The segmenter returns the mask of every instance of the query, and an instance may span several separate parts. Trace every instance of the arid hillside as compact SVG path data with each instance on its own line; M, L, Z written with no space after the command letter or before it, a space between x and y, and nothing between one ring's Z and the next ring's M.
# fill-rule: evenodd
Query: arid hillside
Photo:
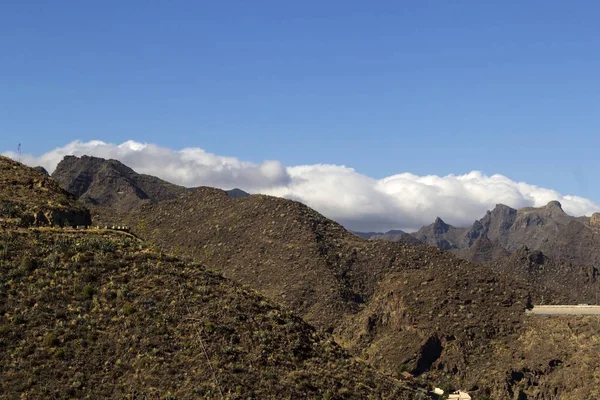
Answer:
M535 379L521 380L515 366L544 364L545 358L529 352L526 360L512 356L523 351L519 339L525 335L543 341L539 327L530 325L525 309L535 303L577 303L581 297L577 292L562 286L566 279L557 283L538 274L534 280L516 257L510 266L470 263L432 246L365 240L298 202L262 195L233 198L223 191L210 188L197 188L178 198L134 208L126 215L114 216L132 227L134 233L161 249L207 265L242 285L258 291L275 302L282 303L322 331L329 331L352 354L366 360L377 368L397 376L410 371L421 384L467 389L478 398L513 398L546 399L579 394L575 386L566 384L555 390L538 383L558 381L564 372L554 367L542 368ZM497 237L493 242L483 235L474 239L474 247L491 259L498 253L506 257L507 253ZM576 362L577 352L569 352L560 358L571 375L579 377L588 373ZM432 228L432 235L442 237L452 228L440 220ZM593 284L596 275L587 276L582 269L582 276L572 281ZM534 254L523 255L531 266L540 261ZM549 276L558 277L564 270L560 263ZM495 231L498 224L489 222L487 231ZM549 261L544 261L546 267L555 266Z
M489 265L469 263L434 247L366 240L351 233L302 204L293 201L261 195L232 200L224 191L208 188L199 188L178 199L145 206L132 212L130 223L136 233L163 248L194 259L222 271L224 275L288 306L308 321L323 329L331 330L342 345L379 368L391 372L409 371L423 379L452 387L468 388L482 396L493 395L496 399L516 393L509 381L516 359L507 359L489 364L499 349L510 347L526 332L525 308L543 299L547 303L574 303L576 296L541 283L533 286L527 279L495 270ZM524 384L521 391L525 395L534 389ZM583 373L575 366L572 373ZM493 371L492 377L486 376L486 371Z
M146 246L134 238L123 234L98 231L85 232L31 229L1 233L0 316L0 373L3 377L0 387L0 398L121 398L129 396L167 398L357 398L418 398L416 391L352 358L328 335L320 333L300 319L257 294L242 288L199 265L184 263Z
M289 311L251 290L242 287L198 264L181 261L126 233L100 229L80 230L51 227L3 226L0 231L0 398L158 398L181 399L212 398L243 399L325 398L332 399L424 399L424 391L376 370L351 356L326 333L317 330ZM11 163L10 176L4 171L1 176L3 182L15 182L15 197L10 197L11 190L2 190L6 200L25 204L33 210L43 207L47 198L71 199L52 181L46 184L45 196L36 196L36 185L18 186L20 182L36 182L40 173L17 163Z

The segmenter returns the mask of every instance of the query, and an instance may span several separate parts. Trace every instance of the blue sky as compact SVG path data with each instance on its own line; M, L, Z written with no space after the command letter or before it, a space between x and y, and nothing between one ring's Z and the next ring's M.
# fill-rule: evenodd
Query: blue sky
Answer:
M130 139L176 149L195 146L220 155L229 155L257 163L273 158L287 165L327 163L351 166L359 172L378 179L398 172L445 175L480 170L600 201L600 186L596 185L600 162L600 23L600 3L593 1L384 1L380 2L336 1L322 2L240 1L127 1L40 1L4 2L0 14L0 151L14 150L20 141L26 152L38 155L76 139L121 143Z

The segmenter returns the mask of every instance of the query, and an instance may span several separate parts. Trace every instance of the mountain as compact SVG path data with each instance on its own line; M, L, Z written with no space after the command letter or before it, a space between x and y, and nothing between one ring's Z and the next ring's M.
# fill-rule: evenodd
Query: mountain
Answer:
M353 231L351 232L361 237L366 239L370 239L372 237L378 235L382 235L386 233L382 232L363 232Z
M490 266L496 271L513 276L518 276L537 286L551 288L557 291L570 290L577 303L586 303L595 304L600 300L599 295L600 272L596 266L577 265L551 258L539 250L533 250L524 246L517 251L507 256L489 262Z
M470 247L459 249L454 249L452 253L463 259L478 263L483 263L495 260L503 260L510 256L511 253L506 250L499 242L497 239L492 241L486 236L482 236L477 238Z
M353 355L390 374L414 373L417 382L449 388L467 388L476 397L535 399L564 398L596 398L595 384L586 384L591 376L600 375L600 363L591 356L579 363L583 347L592 354L599 349L591 334L596 326L592 319L575 316L541 320L523 312L532 304L593 303L594 291L582 291L565 280L555 284L544 278L536 282L525 274L507 273L507 266L467 262L432 246L411 246L379 240L365 240L298 202L262 195L234 198L222 190L200 187L174 199L140 205L122 215L123 222L131 226L134 233L158 249L162 249L202 264L286 307L316 327L318 332L332 332L336 340ZM430 240L446 240L450 246L466 239L466 228L462 233L440 220L421 232ZM471 247L494 255L500 240L475 237ZM586 343L581 346L554 346L547 340L573 340L569 332L577 332ZM549 265L545 258L533 255L530 262ZM495 225L491 221L478 224L490 232ZM583 274L574 284L588 284ZM455 244L451 251L466 249Z
M413 235L407 233L401 230L390 230L386 232L351 232L361 237L366 239L377 240L382 240L394 242L401 242L405 243L409 245L419 245L423 244L420 240L416 239Z
M116 160L106 160L101 158L86 156L79 157L71 156L66 156L57 166L51 177L64 188L72 193L85 204L92 207L108 207L113 211L117 213L125 212L144 203L176 198L187 192L186 188L172 184L155 177L138 173Z
M48 177L51 175L48 172L45 168L41 166L33 167L35 168L33 169L37 171Z
M425 394L411 383L400 381L352 357L327 334L316 330L294 314L251 290L246 289L197 263L185 262L165 253L127 233L101 229L76 230L1 226L0 234L0 398L232 398L272 399L293 398L364 399L424 399ZM62 200L72 213L80 208L58 184L32 169L11 161L0 158L1 195L3 200L26 205L28 210L43 209L49 200Z
M537 208L531 207L516 209L500 204L468 228L457 228L446 224L439 218L431 225L422 228L412 235L423 242L450 251L467 260L482 262L501 259L525 246L531 249L539 250L551 258L583 265L597 265L600 261L600 214L594 214L593 218L568 216L558 201L551 201L546 206Z
M380 234L375 234L368 237L372 240L383 240L393 242L401 242L410 245L414 246L424 244L414 236L408 233L404 232L400 230L391 230L387 232Z
M236 188L226 191L229 196L233 198L244 198L250 196L250 194L238 188Z
M463 237L465 233L465 229L461 228L457 228L445 223L440 217L437 217L433 224L423 227L412 235L423 243L438 247L444 250L448 250L463 247Z
M359 357L386 371L410 371L421 378L448 386L470 388L481 396L491 395L495 398L507 398L515 393L532 394L538 389L532 384L509 381L514 365L524 361L508 357L494 363L498 351L519 351L519 337L536 334L528 324L524 309L532 303L575 303L580 299L564 287L560 290L530 283L527 279L506 274L487 265L469 263L441 250L428 246L413 246L376 240L365 240L298 202L262 195L255 195L239 199L229 197L225 191L209 188L197 188L181 198L143 206L129 213L130 224L136 234L161 248L203 263L221 272L227 277L284 304L311 324L334 333L337 341ZM526 361L534 366L537 357L531 353ZM438 231L450 229L438 220ZM573 367L572 374L586 374L583 370ZM573 390L568 384L560 394L569 393ZM568 353L561 360L573 360ZM539 396L551 395L549 389ZM546 371L553 377L556 371Z
M56 182L38 170L25 167L21 164L6 157L0 156L0 224L22 226L28 226L32 225L41 226L45 225L64 226L90 225L91 220L89 211L70 194L60 188Z

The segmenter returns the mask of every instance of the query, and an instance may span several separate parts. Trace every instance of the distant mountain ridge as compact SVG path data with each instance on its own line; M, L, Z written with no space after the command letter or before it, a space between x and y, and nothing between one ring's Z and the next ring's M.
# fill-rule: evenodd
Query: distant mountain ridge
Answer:
M467 260L481 262L501 259L525 246L531 249L543 251L546 255L556 259L567 260L577 264L588 265L600 262L600 212L590 217L575 217L567 215L558 201L551 201L546 206L515 209L501 203L467 228L460 228L447 224L439 217L430 225L422 227L419 231L411 234L421 242L450 251ZM386 236L372 236L372 238L386 240Z

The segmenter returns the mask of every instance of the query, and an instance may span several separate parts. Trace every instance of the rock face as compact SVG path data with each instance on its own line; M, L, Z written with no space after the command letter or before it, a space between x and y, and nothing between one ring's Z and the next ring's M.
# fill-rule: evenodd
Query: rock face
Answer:
M39 170L29 167L5 157L0 156L0 217L4 222L22 226L40 225L65 226L90 225L91 219L89 211L70 194L64 190L53 180Z
M125 212L144 203L172 199L187 193L188 189L167 182L152 176L137 173L117 160L106 160L101 158L86 156L80 157L66 156L58 165L52 176L63 188L72 193L84 203L90 207L109 207L115 212L120 213Z
M594 213L591 218L590 220L590 224L593 226L600 226L600 213Z

